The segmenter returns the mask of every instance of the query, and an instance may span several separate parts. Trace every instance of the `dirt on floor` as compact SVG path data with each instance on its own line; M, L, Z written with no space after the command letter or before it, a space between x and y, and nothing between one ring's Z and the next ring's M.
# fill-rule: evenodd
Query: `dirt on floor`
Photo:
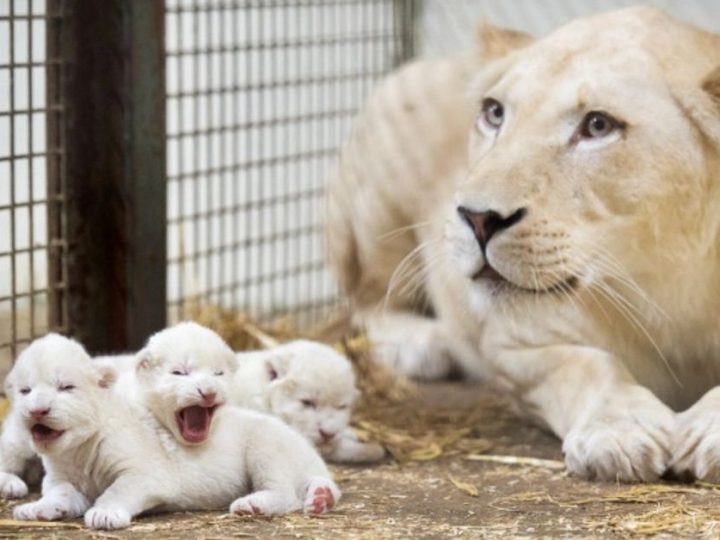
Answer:
M720 536L720 488L708 485L669 483L649 485L623 485L592 483L568 477L563 468L559 441L551 435L516 418L504 408L503 400L487 389L464 382L420 385L414 396L369 415L360 424L361 431L377 435L396 456L374 466L333 466L344 495L335 511L319 518L296 514L278 518L238 518L221 512L168 514L138 518L128 530L104 533L87 531L78 520L51 524L27 524L11 520L12 502L3 503L0 530L1 538L152 538L177 539L252 538L440 538L549 537Z

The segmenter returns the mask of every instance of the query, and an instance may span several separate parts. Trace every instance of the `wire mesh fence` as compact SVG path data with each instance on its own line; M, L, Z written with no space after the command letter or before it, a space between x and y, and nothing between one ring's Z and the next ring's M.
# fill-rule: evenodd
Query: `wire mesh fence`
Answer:
M168 0L164 1L165 91L167 193L156 197L167 202L167 246L167 316L170 321L186 317L188 304L195 301L239 308L260 319L289 313L305 324L316 321L337 302L335 287L324 266L322 219L324 183L332 173L338 149L348 134L352 119L378 79L415 54L428 57L471 47L476 23L481 18L541 35L572 17L631 4L631 0L569 0L552 2L467 0ZM63 139L74 120L65 108L67 88L82 88L82 69L71 66L76 81L66 86L68 66L62 53L94 18L78 19L78 13L101 9L91 0L0 0L0 366L6 366L22 345L51 328L73 334L75 322L66 306L77 294L67 258L78 268L74 231L84 217L77 212L68 228L68 206L78 207L68 195L68 165L71 145ZM699 25L720 31L718 2L656 0L648 2ZM112 0L113 12L102 22L122 40L133 16L146 18L151 3L161 15L164 2ZM142 81L131 81L132 55L102 85L111 91L117 82L128 85L121 97L129 103L143 92ZM113 117L116 139L98 145L131 144L117 136L133 119L122 110ZM93 51L77 50L79 62L92 60L101 66L90 72L102 75L104 48ZM118 312L118 318L139 317L143 302L130 298ZM118 171L120 182L133 176L135 169ZM142 237L142 231L129 230L126 239ZM141 38L136 38L137 51L148 49ZM118 334L112 343L130 342L125 335ZM120 270L101 283L125 277ZM162 23L148 31L162 37ZM87 179L103 176L87 170ZM127 282L148 280L139 274ZM106 132L101 122L95 135ZM165 155L156 157L164 169ZM82 98L69 101L82 107ZM132 252L122 263L134 260Z
M289 313L309 323L336 301L335 289L325 270L321 224L323 188L352 118L376 81L411 54L411 0L308 0L217 2L171 0L167 3L166 36L167 59L169 319L182 318L189 300L243 308L256 317L266 318Z
M63 205L62 186L57 183L48 183L48 168L62 168L63 146L61 139L49 132L61 122L62 112L56 90L47 86L48 74L62 70L62 63L53 53L53 44L46 41L46 27L62 24L62 13L55 9L52 2L37 1L3 0L0 4L0 366L5 367L21 346L52 328L65 330L62 306L64 246L62 220L48 224L48 211L52 208L56 217L62 214L57 208ZM52 303L58 308L51 313L48 308L51 294L57 299ZM54 261L51 273L48 267L48 253Z

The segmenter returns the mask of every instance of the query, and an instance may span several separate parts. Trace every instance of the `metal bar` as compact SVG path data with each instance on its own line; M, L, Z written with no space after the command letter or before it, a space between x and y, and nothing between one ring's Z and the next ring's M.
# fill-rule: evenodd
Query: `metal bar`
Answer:
M91 352L135 349L141 346L148 335L165 325L166 220L164 71L164 2L160 0L137 1L52 0L64 14L62 25L49 25L49 30L59 34L48 39L66 63L62 76L49 86L60 89L65 116L59 131L67 151L62 168L50 167L50 186L57 192L59 182L66 182L67 198L64 211L68 245L66 274L68 328ZM51 271L51 283L58 273L55 266ZM51 227L57 227L58 216L53 216Z

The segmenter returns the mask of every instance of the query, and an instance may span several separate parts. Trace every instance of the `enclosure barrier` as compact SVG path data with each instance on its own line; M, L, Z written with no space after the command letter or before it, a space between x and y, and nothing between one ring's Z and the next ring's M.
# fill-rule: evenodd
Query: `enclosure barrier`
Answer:
M354 115L379 78L413 55L414 0L167 0L0 0L0 86L10 92L0 98L0 303L0 359L6 366L22 345L51 328L79 338L93 353L137 349L151 332L188 315L188 306L197 302L241 309L260 319L289 314L305 325L318 320L337 301L335 288L325 269L321 226L323 189Z

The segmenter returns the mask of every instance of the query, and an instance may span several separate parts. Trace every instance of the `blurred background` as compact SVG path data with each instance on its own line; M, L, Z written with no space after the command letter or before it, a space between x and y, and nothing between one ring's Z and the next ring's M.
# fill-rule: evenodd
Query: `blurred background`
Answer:
M322 217L324 187L355 114L381 77L412 58L448 55L471 46L479 19L541 36L573 17L635 4L624 0L201 0L0 0L0 365L5 367L23 345L52 328L88 340L92 349L108 351L134 348L157 326L187 317L189 306L199 303L238 309L261 321L288 314L304 327L320 322L340 300L324 263ZM709 30L720 31L720 3L713 0L646 1Z

